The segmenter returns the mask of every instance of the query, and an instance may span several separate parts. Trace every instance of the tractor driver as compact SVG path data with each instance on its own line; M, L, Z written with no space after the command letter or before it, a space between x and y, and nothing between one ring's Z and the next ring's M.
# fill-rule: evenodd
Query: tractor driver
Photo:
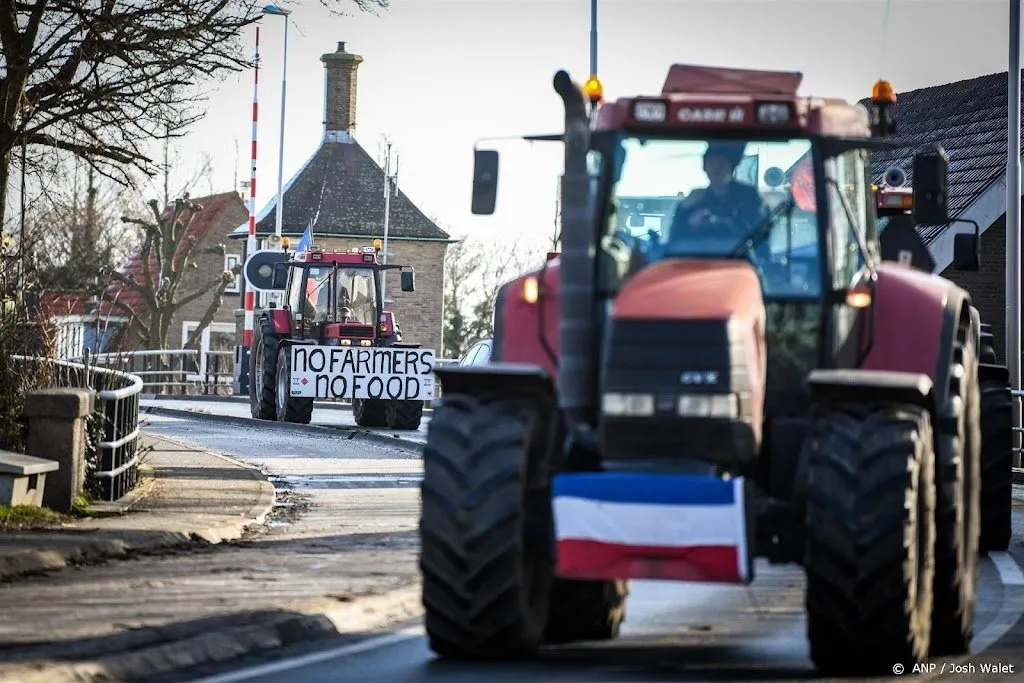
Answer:
M741 160L746 144L741 141L716 141L709 144L703 158L703 168L709 182L707 187L693 190L680 204L676 210L668 239L669 243L693 237L709 231L732 233L739 239L767 217L767 208L756 187L735 180L734 173Z

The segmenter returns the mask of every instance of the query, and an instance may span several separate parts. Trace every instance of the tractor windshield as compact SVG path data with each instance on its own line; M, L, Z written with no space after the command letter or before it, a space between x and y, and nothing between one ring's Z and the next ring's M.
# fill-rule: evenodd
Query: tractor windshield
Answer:
M819 297L821 290L818 231L810 141L805 139L765 141L680 139L624 137L614 152L608 237L625 243L632 251L641 251L647 262L668 257L741 257L752 261L759 272L765 297Z
M377 324L377 304L376 299L375 270L367 268L339 268L337 278L339 321L345 322L367 324Z

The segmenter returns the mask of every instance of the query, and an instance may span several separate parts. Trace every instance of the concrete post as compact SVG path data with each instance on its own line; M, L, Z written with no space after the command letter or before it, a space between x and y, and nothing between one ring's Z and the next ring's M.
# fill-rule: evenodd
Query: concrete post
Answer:
M95 392L90 389L68 388L51 388L30 393L26 399L25 413L28 423L27 451L29 455L59 462L59 469L48 476L43 497L43 505L60 512L71 512L76 496L83 492L85 481L86 417L94 410Z

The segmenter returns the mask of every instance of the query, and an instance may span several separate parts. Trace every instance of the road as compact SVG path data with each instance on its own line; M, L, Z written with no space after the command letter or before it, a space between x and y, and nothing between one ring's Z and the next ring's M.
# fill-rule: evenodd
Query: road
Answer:
M578 646L549 651L538 661L516 665L450 665L435 661L417 623L396 625L393 633L369 636L359 641L320 642L278 652L273 661L236 662L229 671L203 672L201 683L269 683L284 680L341 683L371 680L408 683L424 681L555 681L564 682L696 680L813 680L805 646L802 606L803 575L798 568L769 566L758 564L758 580L749 588L634 581L622 637L611 644ZM415 486L422 468L415 453L390 452L366 458L334 458L336 437L302 437L262 430L256 450L249 435L240 440L235 428L210 421L155 419L151 429L156 433L223 452L262 467L280 482L298 491L315 491L324 521L342 525L331 530L316 522L309 527L333 535L379 523L392 530L414 532L418 508ZM1024 546L1024 508L1017 508L1013 551L982 559L974 649L984 661L1013 665L1014 672L1004 677L982 674L979 661L964 680L1024 680ZM374 522L345 523L337 510L366 509L370 500L381 517Z
M144 399L140 402L142 409L155 407L180 411L188 411L208 415L220 415L239 418L251 418L249 403L223 400L204 400L197 396L197 400L165 399ZM315 407L311 425L352 429L358 428L353 418L351 410L335 407L322 407ZM427 427L431 415L431 411L425 411L420 429L416 431L399 431L384 429L374 429L369 431L384 433L422 442L425 441Z

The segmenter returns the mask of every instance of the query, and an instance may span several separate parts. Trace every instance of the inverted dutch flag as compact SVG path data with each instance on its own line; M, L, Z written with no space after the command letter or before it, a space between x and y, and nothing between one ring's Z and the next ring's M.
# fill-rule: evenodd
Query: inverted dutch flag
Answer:
M659 579L680 581L746 583L752 579L748 551L744 479L723 480L712 477L607 472L556 475L553 484L553 506L558 553L557 570L561 577L587 579Z
M295 252L302 252L308 249L312 245L311 222L305 230L296 247Z

